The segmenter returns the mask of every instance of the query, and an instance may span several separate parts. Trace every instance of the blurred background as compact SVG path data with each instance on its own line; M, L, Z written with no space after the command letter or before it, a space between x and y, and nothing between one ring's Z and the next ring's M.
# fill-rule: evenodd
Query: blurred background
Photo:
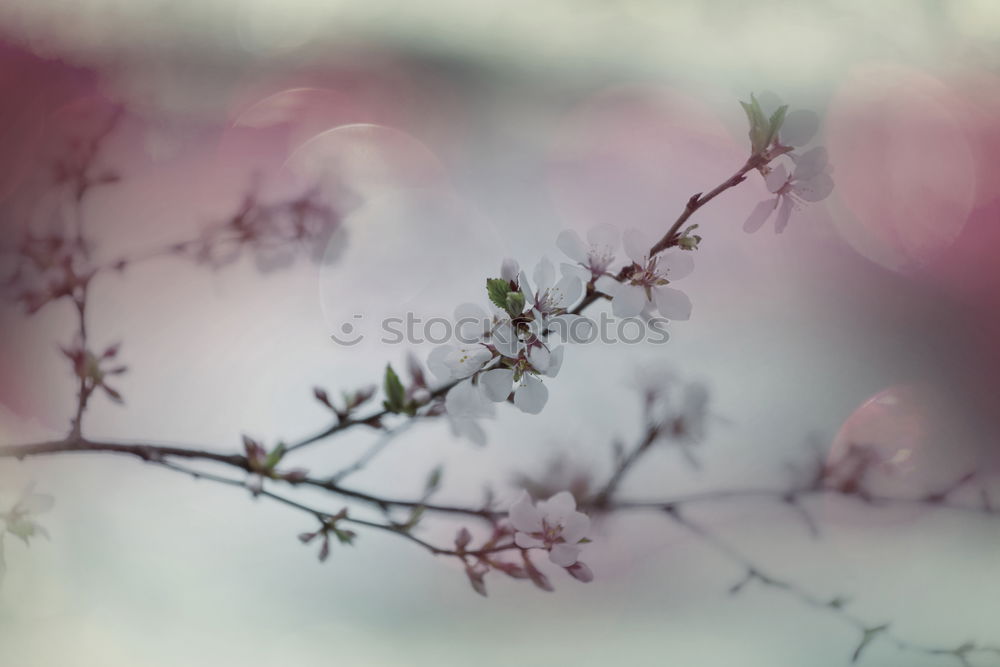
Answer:
M103 261L195 237L203 226L235 214L249 191L266 201L314 187L343 220L317 261L265 261L248 253L218 271L177 257L157 257L94 281L89 332L96 346L122 341L124 407L95 398L85 426L93 438L148 439L236 451L244 432L270 444L322 429L329 415L310 396L314 384L335 392L378 381L385 365L431 347L386 345L371 333L381 318L409 311L445 316L461 301L484 302L481 285L508 255L530 268L543 256L564 261L554 242L558 231L604 224L664 231L691 195L711 189L740 167L749 151L740 100L763 90L819 115L837 189L829 199L795 212L786 232L743 233L743 220L768 193L756 174L696 214L704 240L684 289L695 303L692 321L672 324L667 345L583 345L571 348L541 416L500 409L484 449L452 438L445 424L418 425L352 484L395 496L418 496L429 470L447 465L440 500L473 504L488 483L504 503L515 497L517 475L541 476L554 459L600 483L611 469L610 442L639 437L636 369L670 372L708 386L714 412L694 470L674 447L658 447L624 484L622 497L654 499L700 489L788 486L793 469L862 439L895 464L876 484L881 492L918 496L945 488L967 472L993 483L998 469L1000 274L994 255L1000 236L1000 5L990 0L756 2L617 0L523 2L239 1L9 0L0 7L0 224L7 250L24 229L48 230L67 213L52 186L53 165L74 138L88 136L123 109L100 160L122 180L88 194L83 213ZM7 572L0 594L0 664L19 667L151 665L541 665L846 665L858 630L770 589L726 595L743 570L658 515L635 515L598 523L585 556L597 579L585 586L553 572L555 595L494 576L487 601L471 593L462 571L392 536L365 533L321 564L294 536L314 526L286 508L126 459L97 455L0 462L0 509L7 509L29 481L58 499L42 522L53 536L28 548L7 539ZM925 644L999 643L1000 521L948 511L880 510L834 498L808 506L824 524L817 540L788 509L765 502L699 506L695 515L769 568L823 595L847 595L855 612ZM57 349L72 339L73 313L63 302L33 315L5 302L0 314L0 438L5 445L64 436L75 404L72 373ZM338 470L371 443L371 433L355 432L302 455L316 473ZM867 664L906 667L949 662L873 643ZM329 339L347 321L359 326L366 339L349 349ZM456 526L427 527L426 537L448 541ZM343 506L333 498L311 497L332 512Z

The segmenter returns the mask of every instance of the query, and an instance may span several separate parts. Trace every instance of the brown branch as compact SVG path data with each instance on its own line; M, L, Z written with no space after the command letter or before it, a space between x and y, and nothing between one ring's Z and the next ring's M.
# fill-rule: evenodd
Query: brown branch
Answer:
M832 615L854 628L859 634L858 643L851 656L851 663L858 662L870 644L875 641L888 641L902 651L930 656L951 656L967 666L969 655L992 655L1000 657L1000 647L967 642L953 648L925 645L905 639L893 633L889 623L872 623L848 610L848 599L843 596L824 597L816 594L790 580L777 577L767 572L739 549L702 524L694 521L680 511L677 505L665 507L665 514L676 524L682 527L712 549L725 556L743 569L745 573L742 579L730 588L730 594L738 594L750 583L757 583L790 596L808 606Z

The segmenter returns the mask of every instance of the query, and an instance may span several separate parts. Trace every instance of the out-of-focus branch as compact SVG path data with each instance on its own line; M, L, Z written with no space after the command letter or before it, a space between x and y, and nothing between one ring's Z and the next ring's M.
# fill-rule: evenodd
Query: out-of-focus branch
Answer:
M730 594L738 594L751 584L755 583L790 596L807 606L834 616L858 631L858 642L850 656L850 663L858 663L872 643L877 641L888 642L903 651L930 656L952 657L963 665L971 667L970 656L988 655L1000 658L1000 647L981 644L970 641L952 648L928 645L903 638L893 632L889 622L871 622L850 611L848 598L841 596L823 597L792 581L769 573L738 548L701 523L695 521L681 511L679 504L663 505L664 512L674 523L682 527L715 551L727 557L744 571L742 578L729 589Z

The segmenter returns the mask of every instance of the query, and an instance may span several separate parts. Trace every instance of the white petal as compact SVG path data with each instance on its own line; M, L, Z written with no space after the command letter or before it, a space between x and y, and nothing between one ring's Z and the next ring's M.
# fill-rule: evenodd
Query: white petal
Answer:
M501 402L506 400L509 396L513 388L513 381L514 371L506 368L488 370L479 376L479 381L487 398L496 402Z
M535 506L532 502L530 497L526 491L523 491L509 509L509 518L515 530L529 533L541 531L543 529L542 518L542 514Z
M534 548L539 548L544 546L544 542L540 539L532 536L524 532L517 532L515 535L515 544L520 547L525 549Z
M539 507L547 517L551 518L551 523L557 523L562 524L576 511L576 502L574 496L568 491L563 490L555 494L545 501L539 503Z
M509 282L516 281L520 270L518 262L515 260L510 258L506 258L502 261L501 270L501 278Z
M576 262L585 263L587 262L588 249L577 232L570 230L564 230L558 236L556 242L557 247L565 254Z
M514 404L522 411L529 414L537 414L541 412L547 402L548 396L548 391L544 384L537 378L531 375L526 375L523 379L521 385L514 390Z
M560 270L563 276L572 276L584 283L588 282L592 277L591 271L583 266L576 264L560 263Z
M776 193L788 182L788 172L786 168L783 164L779 164L770 171L765 177L765 183L769 192Z
M508 321L502 321L493 330L491 334L491 343L501 355L510 358L515 358L519 355L522 345L512 324Z
M813 148L794 158L795 162L795 168L793 171L793 176L796 180L803 181L809 180L823 172L828 163L828 157L827 150L821 146Z
M616 317L625 318L637 316L640 313L647 302L646 294L643 287L635 285L623 285L612 299L612 309L613 313Z
M550 552L549 557L550 561L555 564L562 567L568 567L576 563L581 550L579 547L561 543L553 546Z
M819 126L819 119L816 113L808 110L800 109L787 114L779 132L780 142L786 145L796 147L806 145L815 135Z
M441 345L433 349L429 354L427 358L427 366L438 379L445 381L453 379L451 368L445 363L445 359L455 350L454 346L450 345Z
M810 180L797 184L793 189L796 194L806 201L813 202L817 202L822 200L829 196L832 192L834 185L832 178L827 173L820 173Z
M482 368L492 357L492 353L484 346L480 344L464 345L455 348L444 358L444 362L450 369L454 378L462 378L470 376Z
M475 405L469 398L468 393L470 390L474 391L471 381L466 380L454 386L447 392L445 400L445 406L448 414L456 418L471 416Z
M665 255L661 261L666 270L666 276L668 280L672 281L684 278L692 273L694 269L694 260L690 251L676 250Z
M466 380L458 384L448 391L445 400L445 406L449 415L456 418L468 418L491 417L496 413L493 403L489 401L478 387L472 384L471 380Z
M518 285L527 303L533 303L535 299L535 295L532 291L531 286L528 280L526 272L522 270L518 275Z
M461 417L457 418L449 415L449 423L452 432L455 437L463 437L475 444L481 446L485 445L487 441L486 434L481 425L473 419Z
M550 351L549 363L545 374L550 377L556 377L560 371L563 361L564 346L558 346Z
M657 308L662 316L671 320L687 320L691 317L692 307L690 299L684 292L667 286L661 286L653 289L653 294Z
M554 284L555 276L555 271L552 263L548 258L544 257L536 266L533 276L537 295L541 295Z
M587 237L588 243L595 249L603 251L608 250L613 252L617 249L619 242L619 233L617 228L608 224L604 224L595 226L588 230Z
M475 304L466 303L456 307L454 315L455 325L455 333L458 341L467 345L480 341L489 331L492 325L492 319L483 308Z
M577 544L579 540L586 537L590 528L590 519L587 515L580 512L572 512L562 525L563 527L561 534L564 540L571 544Z
M622 240L626 255L633 261L644 266L648 258L648 253L650 249L655 241L651 240L647 234L637 229L630 229L624 232Z
M775 223L775 229L776 233L782 233L787 226L791 213L793 202L791 197L786 196L781 198L781 201Z
M567 308L579 300L583 293L583 284L580 278L573 276L564 276L552 289L551 293L555 300L556 307Z
M756 205L750 215L744 223L743 228L746 233L753 233L760 229L773 212L778 202L777 198L762 201Z
M529 352L528 359L532 366L539 372L544 373L548 369L550 362L550 353L545 347L533 347Z

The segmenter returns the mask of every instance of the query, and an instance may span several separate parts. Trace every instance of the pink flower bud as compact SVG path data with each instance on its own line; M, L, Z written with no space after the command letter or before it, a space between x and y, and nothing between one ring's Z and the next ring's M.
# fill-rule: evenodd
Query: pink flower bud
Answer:
M568 573L576 579L582 582L587 583L591 582L594 577L592 570L583 562L578 561L565 569Z
M308 478L308 470L301 468L297 468L282 474L283 479L288 482L294 484L300 483L304 481Z
M468 546L472 539L471 533L463 526L457 533L455 539L455 545L458 550L464 550Z
M478 563L473 566L466 566L466 573L472 587L476 592L484 597L487 597L487 591L485 585L484 576L489 570L488 566L482 563Z

